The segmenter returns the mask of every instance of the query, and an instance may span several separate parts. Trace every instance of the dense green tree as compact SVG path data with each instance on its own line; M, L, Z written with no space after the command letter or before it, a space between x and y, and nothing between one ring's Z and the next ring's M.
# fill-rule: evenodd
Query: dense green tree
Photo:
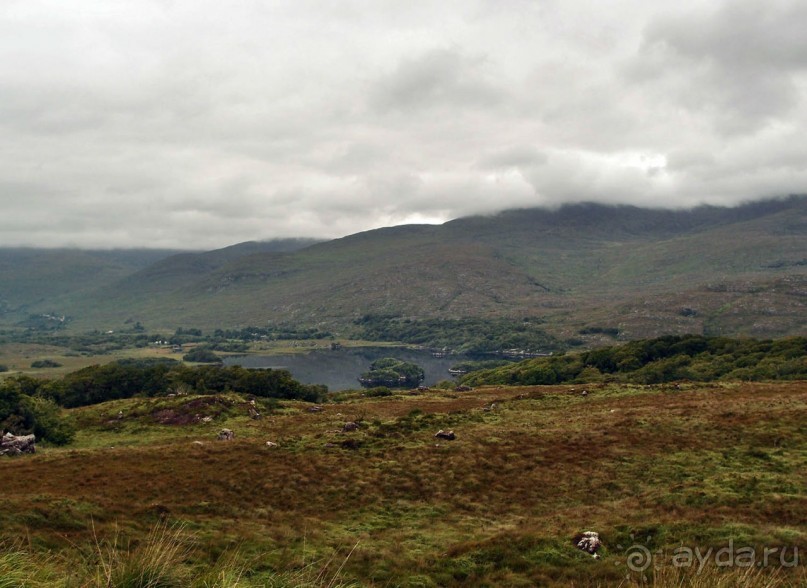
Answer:
M207 347L200 346L195 348L183 356L184 361L200 363L222 363L222 358L220 357Z

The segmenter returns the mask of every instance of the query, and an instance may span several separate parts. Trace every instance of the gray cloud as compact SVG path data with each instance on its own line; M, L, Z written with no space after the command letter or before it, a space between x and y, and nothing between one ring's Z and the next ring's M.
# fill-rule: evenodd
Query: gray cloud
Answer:
M384 77L373 91L373 101L380 110L391 110L406 113L415 109L441 107L454 108L475 107L479 108L494 107L501 99L503 90L484 78L484 60L468 58L455 50L436 49L427 52L414 59L405 59L398 64L393 72Z
M0 244L211 248L246 240L290 236L334 237L391 223L430 222L506 208L589 200L675 207L707 202L731 204L757 197L806 191L807 154L799 133L807 121L804 92L807 43L800 27L807 17L807 8L797 1L647 2L624 0L608 3L512 1L506 10L491 0L397 3L372 0L217 3L206 0L78 0L67 5L56 0L6 0L0 20Z

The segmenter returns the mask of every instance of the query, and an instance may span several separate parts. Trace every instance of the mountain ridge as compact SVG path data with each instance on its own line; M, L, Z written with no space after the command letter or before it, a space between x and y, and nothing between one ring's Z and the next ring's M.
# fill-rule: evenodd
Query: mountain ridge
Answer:
M109 328L134 319L153 329L192 326L207 328L258 325L279 321L347 328L355 318L373 312L420 318L543 316L549 329L570 337L588 325L609 324L628 338L687 332L779 336L805 333L804 282L807 277L807 197L792 197L754 202L735 208L706 206L683 211L585 203L552 209L524 209L452 220L442 225L405 225L378 229L281 251L247 243L206 253L184 253L166 258L85 294L63 307L74 328Z

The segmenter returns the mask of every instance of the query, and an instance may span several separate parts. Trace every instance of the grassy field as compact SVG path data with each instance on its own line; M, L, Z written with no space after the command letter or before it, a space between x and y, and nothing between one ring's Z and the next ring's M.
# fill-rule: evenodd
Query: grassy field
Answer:
M168 346L127 347L104 353L78 353L68 347L29 343L8 342L0 344L0 364L7 367L8 371L0 373L0 378L23 374L39 378L56 378L91 365L101 365L124 359L168 358L180 361L187 351L194 348L196 344L186 344L181 352L175 352ZM273 355L296 354L331 348L331 340L310 339L310 340L259 341L251 343L247 351L237 353L215 352L222 357L254 353ZM345 347L381 347L386 346L397 347L401 344L350 340L340 340L340 344ZM59 364L59 367L36 368L31 364L43 360L51 360Z
M807 382L766 384L672 385L646 387L618 385L575 386L477 389L470 392L432 391L374 398L345 393L315 412L299 401L260 405L262 419L248 418L248 400L234 395L124 400L71 411L82 431L70 447L44 448L35 456L0 460L0 531L7 553L0 560L0 586L59 584L70 586L145 585L109 581L113 572L164 553L178 579L153 586L643 586L807 586L803 557L807 550ZM760 564L764 548L787 548L785 559L772 558L766 566L716 568L708 557L702 571L671 566L674 549L716 549L754 548ZM600 533L604 546L596 560L572 546L574 534L590 529ZM641 567L628 557L644 548L654 555L653 565ZM4 584L4 568L28 575L28 583ZM215 441L222 426L236 431L235 441ZM456 441L434 439L439 429L453 429ZM345 422L359 422L357 431L343 432ZM796 548L800 565L788 565Z
M104 364L124 358L134 358L141 359L155 357L166 357L181 360L182 353L172 353L170 348L159 347L129 348L104 354L87 354L74 352L68 348L54 345L9 342L0 344L0 364L7 366L10 370L0 373L0 377L6 377L17 374L24 374L37 377L52 378L62 376L66 374L91 365ZM32 363L44 360L51 360L59 364L59 367L41 368L32 367Z

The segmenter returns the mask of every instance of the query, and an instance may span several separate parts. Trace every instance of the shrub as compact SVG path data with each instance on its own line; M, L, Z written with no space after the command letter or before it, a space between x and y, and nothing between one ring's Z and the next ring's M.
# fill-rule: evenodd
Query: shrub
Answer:
M31 363L31 368L54 368L61 367L62 364L53 360L49 359L44 359L42 360L37 360Z
M389 387L383 386L377 386L379 387L368 388L364 393L365 396L370 397L386 397L392 395L392 391Z
M0 433L6 431L16 435L35 434L37 439L60 445L69 443L75 435L75 430L71 422L62 417L60 409L53 401L44 398L31 396L25 393L27 378L15 378L3 382L0 387Z

